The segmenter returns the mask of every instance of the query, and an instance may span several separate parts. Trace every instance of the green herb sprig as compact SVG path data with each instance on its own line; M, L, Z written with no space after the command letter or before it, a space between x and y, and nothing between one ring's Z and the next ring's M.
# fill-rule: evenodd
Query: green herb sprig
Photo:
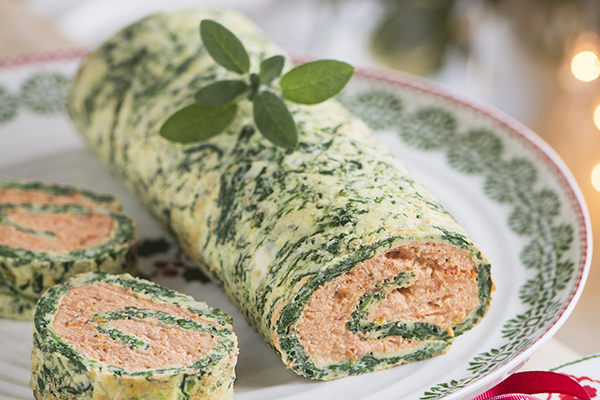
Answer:
M239 80L224 80L215 82L199 89L194 96L195 103L177 111L166 120L160 130L160 135L171 141L181 143L189 143L207 140L223 132L235 119L238 109L238 102L249 99L253 104L254 123L263 136L276 145L288 149L295 149L298 144L298 131L292 115L282 99L274 91L279 89L281 97L292 102L305 105L314 105L327 100L341 92L353 75L354 69L351 65L337 60L320 60L308 62L295 67L279 78L279 87L274 84L281 74L285 63L284 55L276 55L261 61L258 73L250 72L250 58L243 44L234 34L222 25L212 20L202 20L200 24L200 35L205 48L214 61L223 67L241 76Z

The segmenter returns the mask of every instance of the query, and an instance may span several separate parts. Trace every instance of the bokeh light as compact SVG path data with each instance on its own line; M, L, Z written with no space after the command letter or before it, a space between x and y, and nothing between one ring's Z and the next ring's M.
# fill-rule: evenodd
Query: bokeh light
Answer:
M600 61L595 53L588 51L583 51L575 55L571 63L571 70L574 76L578 79L582 81L587 82L594 80L600 76Z
M594 112L594 122L597 128L600 130L600 103L596 108Z
M600 191L600 164L593 169L592 174L592 183L594 186L596 190Z

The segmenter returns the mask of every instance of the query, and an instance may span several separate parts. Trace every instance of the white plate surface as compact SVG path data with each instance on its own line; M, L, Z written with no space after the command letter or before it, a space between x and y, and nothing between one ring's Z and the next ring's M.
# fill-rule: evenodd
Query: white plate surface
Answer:
M384 71L361 71L340 99L373 127L378 138L413 171L417 178L435 194L489 256L497 289L489 314L477 327L457 339L448 353L433 359L378 372L331 382L312 382L287 370L275 354L248 325L213 284L203 282L190 275L189 263L175 247L141 258L141 268L157 282L189 294L233 315L235 330L241 342L235 394L237 400L258 399L456 399L471 398L495 384L520 367L543 343L555 333L573 309L585 282L591 257L591 229L585 205L573 178L557 155L538 137L499 112L464 99L428 82ZM123 200L126 212L137 219L141 241L168 237L117 180L105 171L72 127L62 105L67 85L80 63L82 50L0 60L0 177L26 178L71 185L116 195ZM0 400L33 399L28 387L31 323L0 319Z

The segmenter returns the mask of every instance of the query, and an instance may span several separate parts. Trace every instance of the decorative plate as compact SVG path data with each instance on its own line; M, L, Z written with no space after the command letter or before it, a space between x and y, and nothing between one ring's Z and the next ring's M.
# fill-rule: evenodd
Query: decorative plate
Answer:
M378 372L331 382L310 381L287 370L275 354L245 322L220 291L195 269L172 241L117 180L105 171L70 124L64 108L69 79L75 74L84 50L0 60L0 177L27 178L72 185L115 195L123 200L125 211L137 219L141 239L140 256L142 273L157 282L189 294L233 315L235 329L241 343L235 392L237 400L298 399L456 399L471 398L494 385L523 365L542 343L553 335L572 311L583 287L591 257L591 228L585 204L572 176L557 155L537 136L499 112L460 97L426 81L386 71L361 71L339 98L342 102L365 120L395 155L411 168L418 179L435 194L489 256L497 288L489 314L480 325L457 339L449 352L433 359ZM0 319L0 400L33 399L29 387L30 323Z

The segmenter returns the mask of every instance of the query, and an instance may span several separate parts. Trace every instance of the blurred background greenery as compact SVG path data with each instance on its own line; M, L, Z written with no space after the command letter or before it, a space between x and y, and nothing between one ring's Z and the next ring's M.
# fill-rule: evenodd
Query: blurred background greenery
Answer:
M381 4L385 10L372 34L371 50L384 65L418 75L428 75L436 72L443 66L444 56L449 46L456 46L467 54L471 50L469 45L474 26L487 17L508 19L519 41L526 50L549 62L558 63L562 61L581 35L600 32L600 2L596 0L488 0L481 2L450 0L381 0ZM332 0L339 3L343 0Z

